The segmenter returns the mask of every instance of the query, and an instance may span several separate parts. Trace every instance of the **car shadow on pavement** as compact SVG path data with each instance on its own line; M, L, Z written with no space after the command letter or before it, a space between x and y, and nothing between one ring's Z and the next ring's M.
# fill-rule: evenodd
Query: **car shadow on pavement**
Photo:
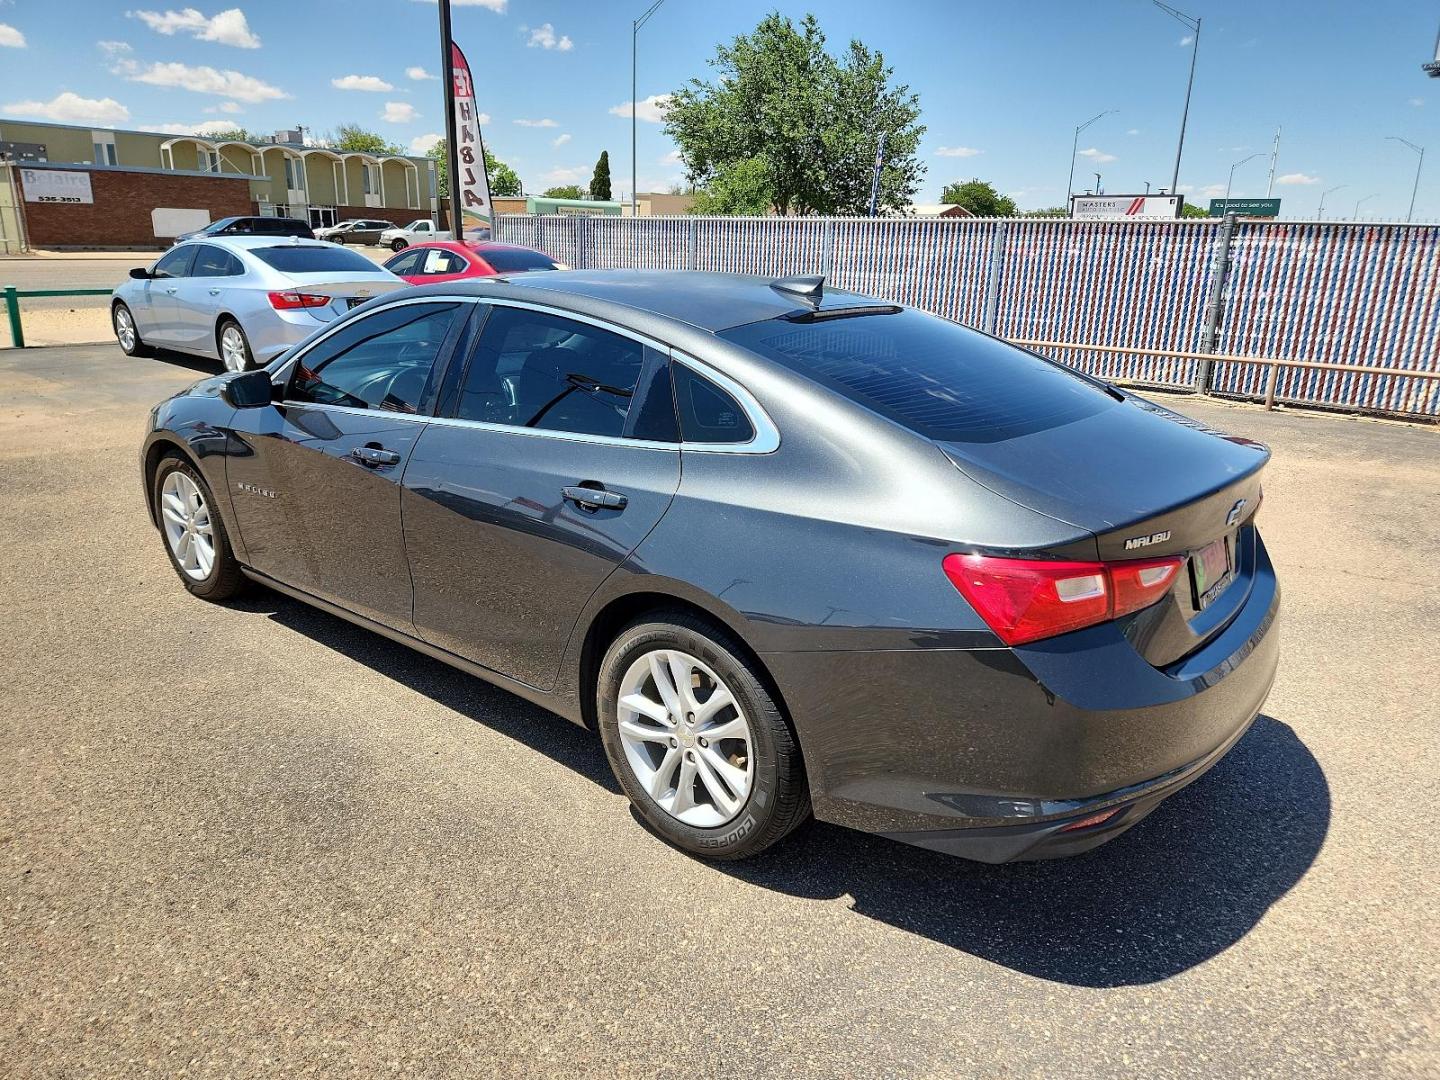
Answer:
M1098 988L1150 983L1169 978L1212 958L1241 939L1312 865L1329 830L1329 785L1316 759L1288 725L1263 713L1236 747L1206 775L1177 793L1126 834L1095 850L1072 858L994 866L974 863L821 822L808 825L767 854L740 863L707 863L715 872L794 897L831 901L849 895L853 912L1021 972L1061 983ZM548 757L614 794L621 794L595 735L509 693L334 616L265 590L236 605L260 613Z
M759 859L719 867L750 883L797 896L830 899L850 894L853 911L1027 974L1067 984L1099 988L1150 983L1174 976L1207 960L1239 941L1302 876L1314 861L1329 829L1330 789L1318 762L1289 726L1263 713L1236 747L1207 774L1172 797L1131 830L1098 849L1072 858L992 866L953 858L819 822Z

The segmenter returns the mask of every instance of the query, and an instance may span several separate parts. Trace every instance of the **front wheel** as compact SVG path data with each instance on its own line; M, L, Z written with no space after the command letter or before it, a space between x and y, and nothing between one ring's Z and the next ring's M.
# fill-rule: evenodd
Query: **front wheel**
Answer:
M142 341L132 312L124 302L117 302L112 309L112 324L118 342L123 352L128 356L142 358L153 355L153 350Z
M810 815L809 795L797 742L776 701L738 645L724 631L686 613L675 612L630 625L616 638L603 660L597 682L597 708L601 737L613 772L643 820L660 836L684 850L711 858L732 860L756 855L777 843Z
M167 553L174 568L188 591L204 600L225 601L243 590L246 580L230 547L224 525L216 510L213 496L203 477L189 462L178 456L163 457L152 479L153 497Z
M393 252L399 252L404 250L409 246L407 241L403 239L396 239L390 242L390 247Z
M218 332L219 353L226 370L232 372L239 372L249 370L254 366L253 359L248 340L241 326L232 319L226 319L221 322Z

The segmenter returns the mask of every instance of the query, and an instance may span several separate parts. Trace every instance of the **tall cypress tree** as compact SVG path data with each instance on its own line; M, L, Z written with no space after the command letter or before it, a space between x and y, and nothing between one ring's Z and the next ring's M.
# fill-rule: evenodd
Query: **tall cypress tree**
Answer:
M602 151L595 166L593 175L589 185L590 198L601 201L610 201L612 197L612 191L608 151Z

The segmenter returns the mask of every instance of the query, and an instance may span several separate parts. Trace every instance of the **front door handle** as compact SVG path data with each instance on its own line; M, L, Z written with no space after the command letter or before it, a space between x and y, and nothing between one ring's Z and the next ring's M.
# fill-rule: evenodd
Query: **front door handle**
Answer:
M628 503L627 497L623 494L602 489L583 486L574 486L562 488L562 495L566 500L574 502L583 509L594 512L603 509L622 510Z
M349 456L359 463L371 468L379 468L398 464L400 460L400 454L380 447L372 446L362 446L351 449Z
M178 288L176 287L169 287L165 289L166 294L173 295L177 294Z
M218 296L221 291L219 288L210 288L209 291L209 295L214 296Z

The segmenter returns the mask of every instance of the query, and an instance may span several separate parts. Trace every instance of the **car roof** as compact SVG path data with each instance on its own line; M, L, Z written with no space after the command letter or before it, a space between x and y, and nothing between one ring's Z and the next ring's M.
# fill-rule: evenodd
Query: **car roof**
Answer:
M583 298L658 316L713 332L813 309L807 302L774 288L775 279L758 276L714 272L613 269L556 272L451 283L448 287L452 293L459 287L479 295L518 295L514 290L549 293L548 301L559 307L572 307L567 298ZM889 303L849 292L826 289L817 310L873 306L888 307Z

